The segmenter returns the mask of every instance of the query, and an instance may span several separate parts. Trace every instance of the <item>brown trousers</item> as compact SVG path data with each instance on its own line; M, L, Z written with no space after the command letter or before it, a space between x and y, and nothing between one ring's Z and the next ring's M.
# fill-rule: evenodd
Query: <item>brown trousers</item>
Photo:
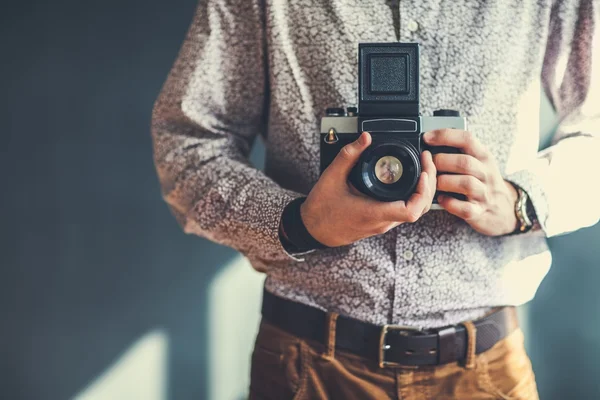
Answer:
M440 366L422 367L416 369L394 368L379 368L376 362L345 352L337 351L320 343L301 339L263 321L260 327L252 357L250 399L284 400L289 399L400 399L413 400L436 399L538 399L536 384L530 361L525 351L523 333L519 328L486 352L475 356L470 369L455 362Z

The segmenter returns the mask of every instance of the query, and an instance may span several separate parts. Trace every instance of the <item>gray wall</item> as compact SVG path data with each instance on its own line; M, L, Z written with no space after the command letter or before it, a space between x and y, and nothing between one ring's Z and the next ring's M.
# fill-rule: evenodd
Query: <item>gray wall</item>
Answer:
M209 387L209 339L220 300L208 299L214 291L215 279L235 256L235 252L197 238L183 235L161 200L152 163L149 125L151 106L172 63L191 18L196 1L141 0L88 2L62 0L53 2L14 2L0 14L0 39L2 46L0 114L5 124L0 141L0 177L3 184L0 199L0 267L0 303L3 324L0 333L0 399L66 399L77 395L114 365L143 335L158 329L169 339L166 355L166 390L156 398L202 399L219 392ZM529 309L529 346L544 399L600 399L599 379L600 335L598 248L600 227L551 241L556 262ZM249 332L254 332L259 278L252 277L256 291L229 302L254 305ZM238 375L247 368L245 356L240 358ZM241 273L233 277L239 286L247 277ZM126 398L122 393L114 392L110 399ZM131 385L145 385L150 383L131 381Z
M528 307L528 346L536 374L542 399L600 399L600 300L598 288L600 281L599 249L600 243L600 225L592 228L580 231L571 235L550 240L554 260L551 270L539 289L535 299Z
M0 399L66 399L80 392L147 332L162 328L168 337L168 393L172 399L207 398L207 292L214 277L235 252L183 234L161 200L152 163L149 126L151 107L178 50L195 8L195 1L140 0L88 2L61 0L57 1L14 2L0 13L2 94L0 112L5 123L0 144L1 203L0 232L2 277L0 287L3 321L11 321L0 329L1 356Z

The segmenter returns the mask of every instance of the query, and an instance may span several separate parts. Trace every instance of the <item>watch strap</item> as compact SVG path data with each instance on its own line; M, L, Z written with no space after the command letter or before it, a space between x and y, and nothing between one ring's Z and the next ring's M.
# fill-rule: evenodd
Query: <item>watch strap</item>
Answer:
M526 214L531 222L532 222L532 226L530 230L536 231L541 229L541 226L538 219L533 203L530 196L528 195L527 194L526 209Z
M291 201L284 209L282 214L280 226L280 239L283 239L282 243L287 244L287 248L291 250L290 252L297 253L318 249L326 248L328 247L316 240L308 231L301 217L300 207L307 197L301 197Z

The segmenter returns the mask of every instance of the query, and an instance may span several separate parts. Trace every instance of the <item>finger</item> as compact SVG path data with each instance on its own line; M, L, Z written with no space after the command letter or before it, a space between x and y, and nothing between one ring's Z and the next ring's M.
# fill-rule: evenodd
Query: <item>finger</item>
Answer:
M431 179L431 177L435 177L437 173L437 168L433 160L432 154L428 151L424 151L421 156L421 160L423 168L423 171L427 172L428 175Z
M347 182L349 189L350 193L355 196L366 199L372 199L372 198L361 192L351 183L349 181Z
M385 223L373 227L370 233L374 235L377 235L386 233L390 230L401 224L401 222L383 222Z
M422 172L415 192L408 200L406 204L406 210L404 220L408 222L416 222L423 213L426 207L431 204L433 196L433 192L430 193L428 173L426 172Z
M426 143L431 146L448 146L460 149L464 153L468 154L480 160L485 160L488 156L488 152L482 144L477 140L473 134L467 131L455 129L442 129L426 132L423 136Z
M432 157L438 172L447 172L465 175L471 175L483 182L485 182L487 178L487 174L485 170L485 165L478 159L470 155L464 154L459 154L439 153Z
M432 202L427 201L429 202L425 203L427 204L423 210L421 214L421 216L422 216L428 212L431 208Z
M427 172L423 171L420 176L415 190L415 194L427 195L429 191L429 175ZM410 197L409 200L407 201L410 201Z
M432 155L429 151L425 151L422 155L422 160L423 168L427 173L429 180L428 184L429 186L429 190L428 203L423 213L425 213L429 211L435 195L437 183L436 181L437 171L436 167L433 161Z
M436 194L437 190L437 174L436 174L432 176L431 177L431 187L431 200L428 205L427 208L427 212L430 209Z
M404 216L406 212L406 201L395 201L393 202L387 202L380 204L379 209L380 213L379 218L382 220L390 222L399 222L404 221Z
M337 179L341 179L346 180L351 170L358 160L361 154L371 143L371 137L369 133L363 132L357 140L343 147L333 161L324 172L324 174L331 175L335 175Z
M482 209L478 204L466 201L459 200L450 196L438 195L438 204L448 212L468 222L469 221L475 219L481 215Z
M402 222L415 222L421 215L427 204L427 198L425 194L428 189L426 187L428 178L427 173L423 172L420 177L417 185L417 189L409 199L408 202L402 201L388 202L379 205L377 209L381 211L381 218L387 221L404 223Z
M441 191L455 193L465 194L469 200L485 201L487 196L487 189L486 185L476 178L472 176L464 175L449 175L441 175L437 177L437 188Z

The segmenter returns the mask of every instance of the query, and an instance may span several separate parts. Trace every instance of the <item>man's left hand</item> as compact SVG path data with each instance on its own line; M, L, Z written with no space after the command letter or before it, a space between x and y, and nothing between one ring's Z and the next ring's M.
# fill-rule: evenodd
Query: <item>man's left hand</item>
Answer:
M517 221L514 210L518 195L516 189L508 182L503 179L496 161L491 153L468 131L449 129L429 131L424 134L424 141L431 146L451 146L459 149L463 154L438 153L432 157L438 172L443 174L437 176L437 189L446 192L460 193L467 197L466 201L443 195L438 196L439 205L450 213L464 220L474 229L482 234L490 236L497 236L511 233L516 229Z

